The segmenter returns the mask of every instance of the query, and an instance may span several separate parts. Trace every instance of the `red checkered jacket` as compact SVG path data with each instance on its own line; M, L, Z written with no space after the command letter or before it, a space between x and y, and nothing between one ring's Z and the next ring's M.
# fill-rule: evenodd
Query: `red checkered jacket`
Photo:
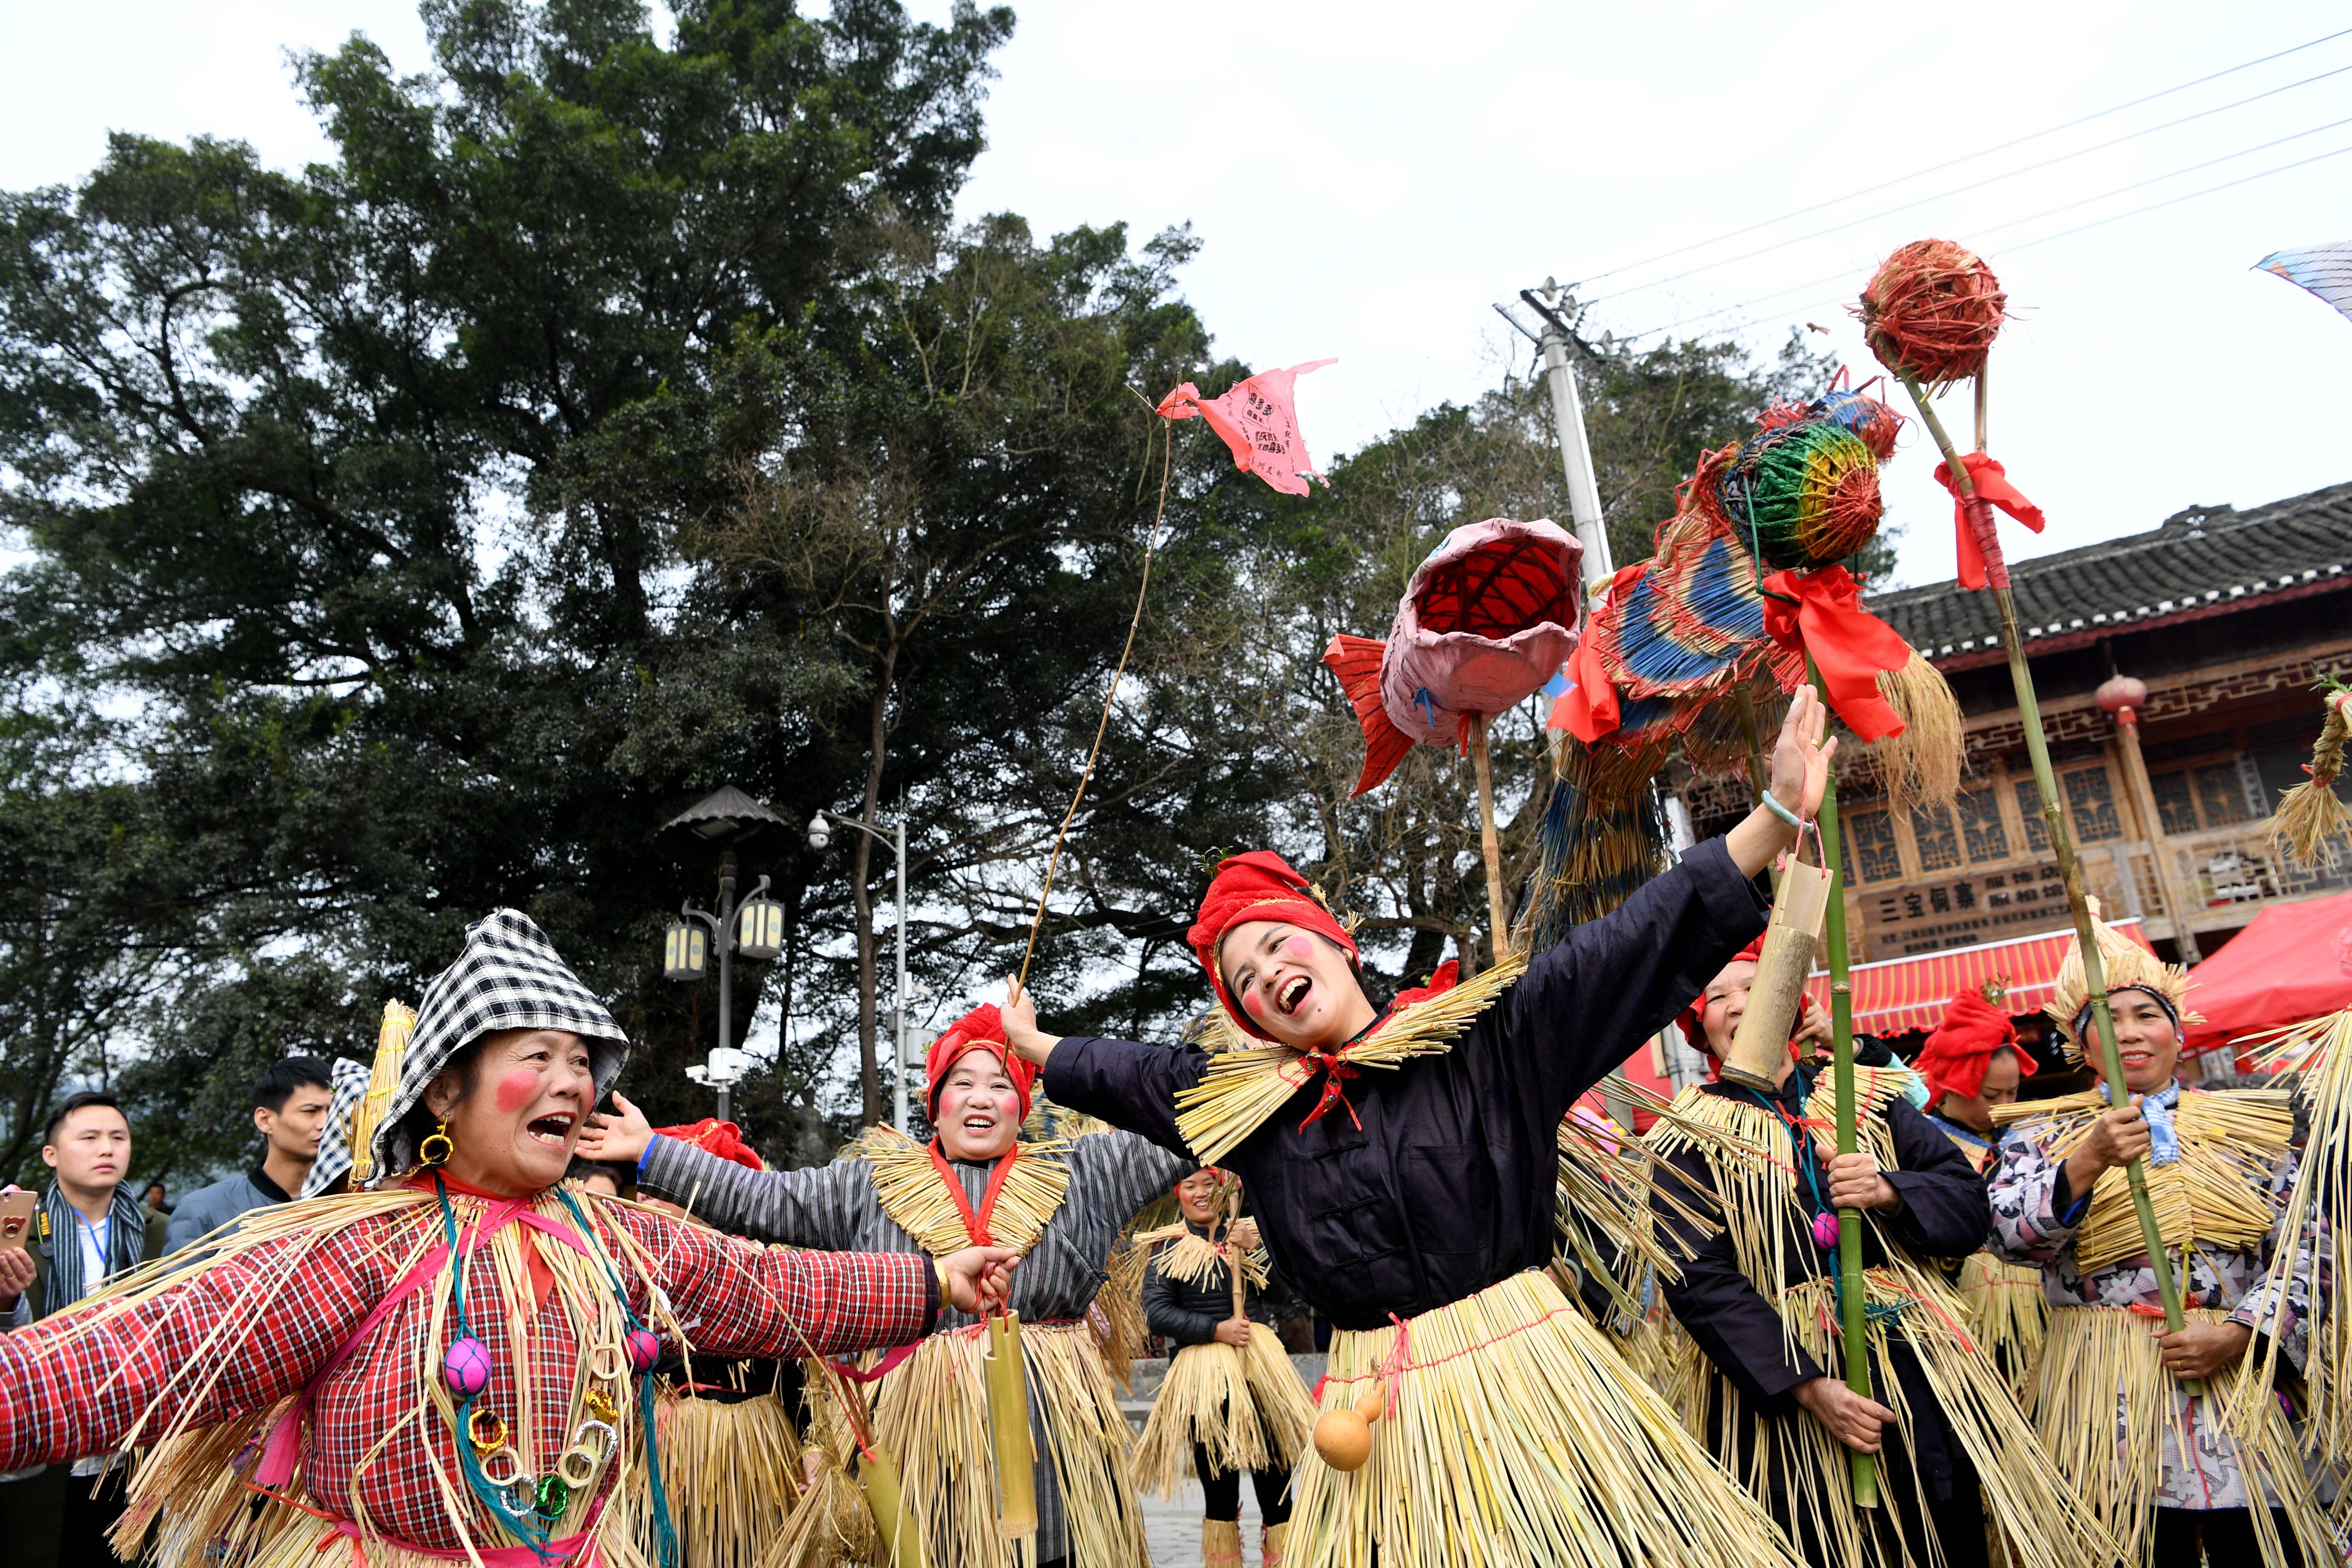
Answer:
M0 1338L0 1469L116 1451L143 1413L145 1442L178 1421L191 1427L260 1412L305 1387L442 1231L438 1205L423 1197L415 1207L362 1217L334 1230L331 1199L319 1228L224 1254L145 1301L126 1307L100 1300ZM651 1274L698 1354L772 1357L889 1346L919 1339L931 1316L937 1285L929 1260L917 1256L805 1253L761 1246L633 1205L591 1198L584 1205L611 1256L644 1259L621 1270L634 1311L649 1319L644 1275ZM301 1478L311 1502L331 1515L364 1520L370 1533L443 1551L463 1544L434 1473L457 1475L451 1432L436 1413L419 1411L429 1323L446 1285L412 1293L322 1382L302 1444ZM509 1321L516 1294L486 1254L467 1269L467 1321L494 1364L484 1403L521 1429L532 1471L552 1469L570 1435L560 1427L574 1385L580 1342L563 1289L552 1289L524 1326L533 1412L522 1421ZM475 1542L499 1539L459 1487ZM538 1210L561 1225L572 1222L551 1196ZM458 1198L461 1226L483 1205Z

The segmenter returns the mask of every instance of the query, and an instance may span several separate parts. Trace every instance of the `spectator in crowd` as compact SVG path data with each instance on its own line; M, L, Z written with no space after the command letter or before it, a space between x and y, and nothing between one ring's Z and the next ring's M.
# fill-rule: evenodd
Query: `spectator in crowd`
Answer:
M126 1180L133 1146L127 1119L111 1095L91 1090L68 1096L50 1113L41 1158L57 1173L37 1212L37 1244L27 1263L0 1258L0 1316L12 1330L62 1310L150 1257L151 1233L142 1206ZM105 1537L122 1510L129 1468L116 1454L79 1458L64 1479L49 1475L0 1489L0 1534L25 1542L32 1532L54 1535L59 1564L96 1563L112 1560Z
M631 1199L637 1198L635 1166L626 1161L601 1162L575 1159L567 1174L580 1182L586 1191L608 1196Z
M185 1194L170 1219L167 1249L175 1251L253 1209L287 1202L299 1190L317 1155L331 1101L330 1066L319 1057L291 1056L274 1063L254 1081L250 1095L253 1123L264 1141L263 1158L252 1170Z
M154 1180L148 1184L142 1195L142 1207L169 1215L172 1205L169 1201L166 1184L162 1180Z

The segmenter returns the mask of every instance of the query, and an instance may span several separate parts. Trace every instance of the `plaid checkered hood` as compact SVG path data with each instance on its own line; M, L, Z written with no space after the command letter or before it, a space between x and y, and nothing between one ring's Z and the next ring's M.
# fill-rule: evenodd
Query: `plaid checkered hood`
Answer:
M577 1033L588 1046L597 1096L606 1093L626 1058L629 1045L616 1021L564 963L536 923L515 909L500 909L468 927L464 949L456 963L426 984L402 1065L399 1083L371 1141L376 1170L388 1179L405 1172L415 1163L415 1140L402 1130L403 1121L432 1080L458 1051L490 1032L520 1028L548 1028Z
M318 1153L296 1196L308 1199L326 1192L350 1170L353 1164L350 1137L354 1114L369 1085L372 1071L367 1064L339 1057L331 1062L331 1102L326 1123L322 1126Z

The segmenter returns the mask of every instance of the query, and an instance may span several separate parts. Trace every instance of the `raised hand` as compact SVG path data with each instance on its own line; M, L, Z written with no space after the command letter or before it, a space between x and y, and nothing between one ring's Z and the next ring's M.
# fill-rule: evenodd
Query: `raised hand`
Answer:
M648 1121L635 1105L615 1091L612 1098L614 1110L610 1112L592 1112L585 1120L573 1152L582 1159L601 1163L610 1162L634 1164L641 1160L654 1135Z

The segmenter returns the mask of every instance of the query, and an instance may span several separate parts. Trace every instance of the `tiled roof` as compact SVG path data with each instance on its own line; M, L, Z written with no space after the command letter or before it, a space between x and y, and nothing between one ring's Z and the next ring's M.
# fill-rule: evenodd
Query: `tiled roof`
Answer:
M2352 484L2347 482L2242 512L2227 506L2186 508L2152 531L2011 563L2012 587L2028 648L2037 653L2091 642L2121 627L2138 628L2242 609L2258 603L2352 585ZM1997 612L1991 593L1969 592L1950 581L1868 596L1868 605L1939 667L1964 667L2000 658ZM2019 536L2005 520L2003 532Z

